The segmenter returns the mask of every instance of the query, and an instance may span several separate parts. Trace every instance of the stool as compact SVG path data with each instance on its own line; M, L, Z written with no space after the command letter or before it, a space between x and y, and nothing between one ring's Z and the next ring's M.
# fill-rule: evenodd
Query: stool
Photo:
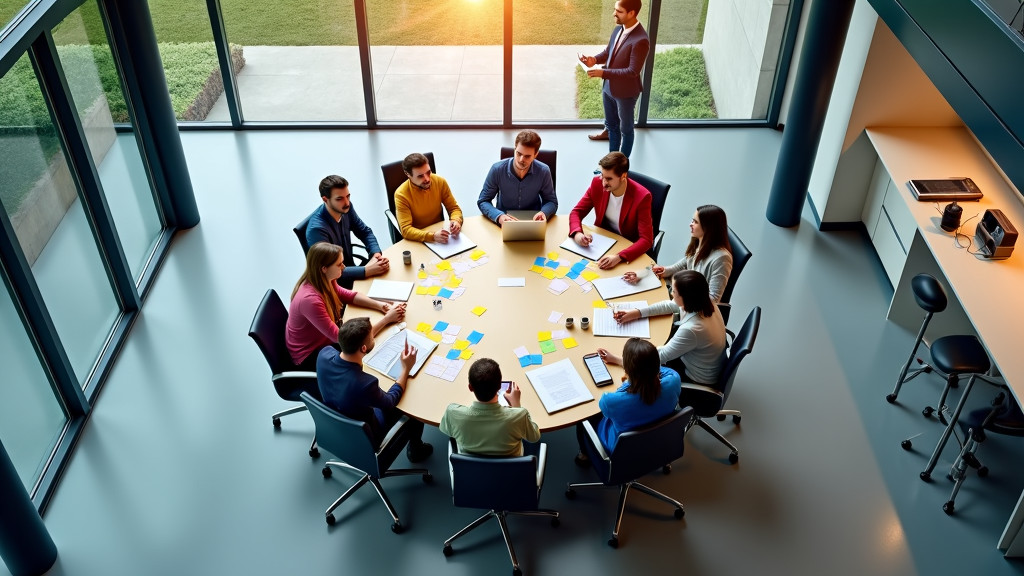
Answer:
M927 327L935 313L944 311L947 305L947 297L942 287L932 275L922 273L915 276L911 281L911 287L918 306L925 310L926 314L907 362L903 367L894 389L885 399L890 403L895 403L902 385L906 382L916 377L922 373L932 372L932 367L918 360L924 367L915 370L908 376L907 374L925 334Z

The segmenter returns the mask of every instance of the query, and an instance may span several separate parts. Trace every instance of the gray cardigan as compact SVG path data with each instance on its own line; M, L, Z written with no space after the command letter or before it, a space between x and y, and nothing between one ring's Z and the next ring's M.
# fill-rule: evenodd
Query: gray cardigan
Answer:
M666 300L640 309L641 317L646 317L672 314L678 311L681 315L677 330L666 343L658 348L661 364L677 358L684 362L686 375L695 382L708 385L716 385L726 356L726 328L721 314L715 305L713 315L705 319L696 312L688 312L681 310L672 300Z
M662 276L671 283L671 276L682 270L694 270L701 273L709 284L709 292L712 302L719 303L731 273L733 262L732 254L722 247L710 253L702 262L694 262L694 256L685 257L671 266L666 266Z

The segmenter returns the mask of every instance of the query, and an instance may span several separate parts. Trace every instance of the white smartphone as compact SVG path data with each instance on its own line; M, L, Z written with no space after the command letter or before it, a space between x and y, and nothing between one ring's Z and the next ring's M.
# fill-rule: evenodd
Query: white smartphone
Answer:
M591 376L596 386L600 387L612 384L613 380L604 362L601 358L598 353L592 353L584 356L584 361Z

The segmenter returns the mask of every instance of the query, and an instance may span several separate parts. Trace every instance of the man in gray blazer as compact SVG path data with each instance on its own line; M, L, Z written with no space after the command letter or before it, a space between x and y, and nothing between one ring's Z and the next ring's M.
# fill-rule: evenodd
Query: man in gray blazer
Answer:
M637 19L642 4L640 0L618 0L615 4L613 15L617 25L612 32L608 45L605 50L594 56L580 56L580 61L589 68L599 63L604 64L603 69L588 70L588 76L604 78L602 94L605 117L605 130L601 133L589 136L591 140L609 140L609 151L620 151L628 157L633 146L635 105L642 90L641 72L650 50L650 43L647 33Z

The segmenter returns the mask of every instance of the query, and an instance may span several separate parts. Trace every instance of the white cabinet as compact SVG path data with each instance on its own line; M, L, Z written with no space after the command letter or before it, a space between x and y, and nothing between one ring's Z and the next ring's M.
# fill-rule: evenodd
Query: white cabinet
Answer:
M891 283L894 287L898 284L916 228L916 222L900 196L900 192L880 160L876 163L862 214L862 220Z

